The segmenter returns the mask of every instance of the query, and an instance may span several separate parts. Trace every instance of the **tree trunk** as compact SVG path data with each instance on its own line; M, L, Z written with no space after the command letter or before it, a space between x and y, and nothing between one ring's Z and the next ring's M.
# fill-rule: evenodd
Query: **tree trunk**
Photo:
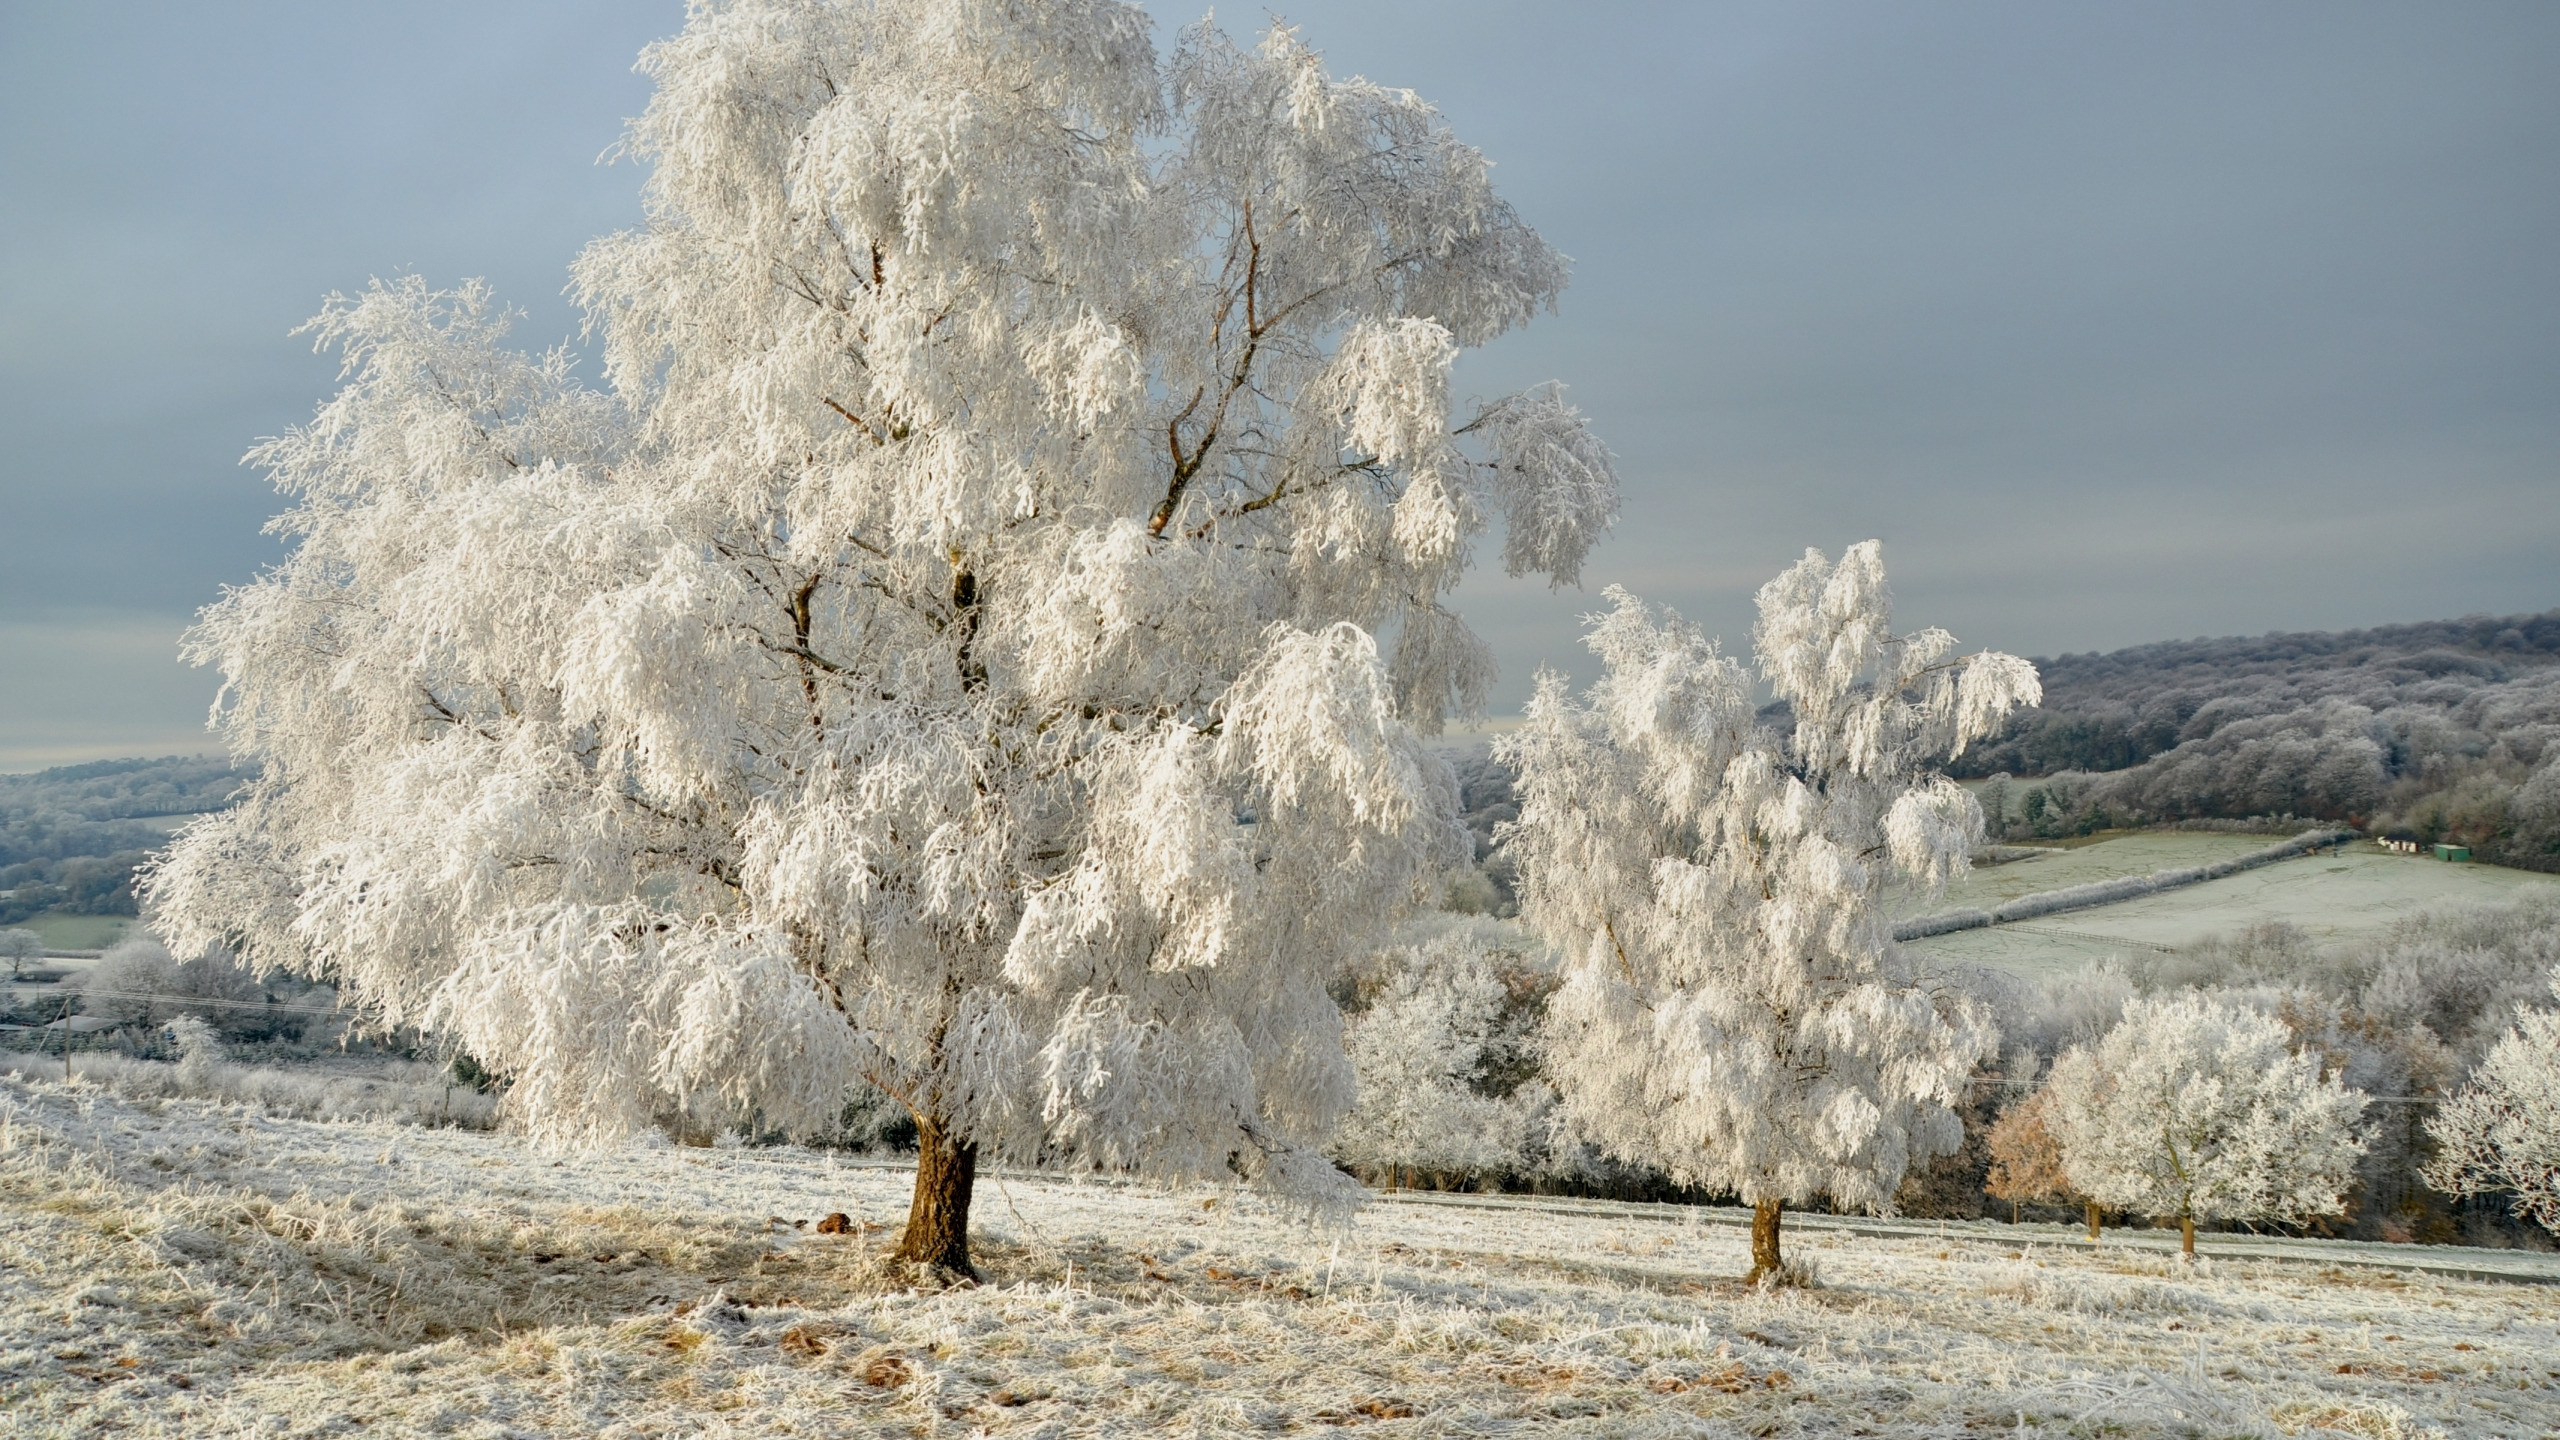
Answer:
M1765 1277L1781 1273L1780 1224L1784 1201L1780 1200L1762 1200L1754 1204L1752 1232L1752 1267L1747 1279L1756 1284Z
M2195 1257L2195 1225L2192 1217L2181 1217L2182 1247L2182 1254L2184 1258L2191 1260Z
M2085 1216L2089 1238L2093 1243L2101 1238L2101 1209L2095 1201L2087 1201L2085 1205Z
M956 1143L941 1122L918 1119L918 1163L908 1222L894 1256L917 1265L937 1266L964 1277L977 1278L969 1256L968 1223L978 1150L974 1143Z

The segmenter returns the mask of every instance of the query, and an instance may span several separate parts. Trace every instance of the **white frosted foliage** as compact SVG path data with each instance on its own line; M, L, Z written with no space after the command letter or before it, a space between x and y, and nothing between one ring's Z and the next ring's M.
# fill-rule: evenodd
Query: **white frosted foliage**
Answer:
M606 390L510 349L490 295L402 281L331 301L314 328L345 355L349 382L313 423L254 452L289 497L287 561L207 611L189 643L228 682L217 723L261 776L243 806L188 829L149 881L160 923L183 944L223 938L258 963L335 976L352 1002L447 1031L506 1076L519 1123L557 1143L602 1144L669 1114L820 1130L867 1084L988 1155L1244 1177L1296 1194L1337 1187L1318 1148L1354 1089L1324 981L1464 853L1447 769L1417 739L1483 692L1485 648L1442 603L1497 513L1534 540L1522 566L1568 575L1616 508L1608 456L1550 390L1450 415L1455 358L1553 305L1567 267L1490 188L1488 166L1411 93L1336 78L1286 29L1245 50L1203 25L1160 55L1136 5L714 0L642 60L658 89L626 148L649 166L644 227L591 244L573 271L605 359Z
M1486 1093L1487 1071L1510 1059L1518 1038L1506 1032L1506 975L1515 982L1531 975L1526 960L1484 933L1508 929L1490 921L1446 928L1385 950L1356 979L1366 1003L1346 1019L1346 1046L1358 1078L1358 1101L1336 1135L1330 1153L1349 1165L1377 1169L1470 1174L1527 1170L1543 1155L1539 1141L1553 1093L1534 1080L1505 1095Z
M1887 891L1898 884L1923 895L1965 866L1982 821L1969 796L1933 769L2038 694L2032 667L2005 654L1958 657L1944 631L1894 635L1878 545L1867 541L1832 563L1814 551L1759 592L1758 668L1795 715L1783 732L1759 722L1751 674L1693 627L1614 588L1588 639L1605 673L1579 701L1558 674L1541 675L1526 727L1500 746L1520 772L1521 817L1504 834L1521 870L1522 918L1563 949L1564 981L1549 1010L1548 1067L1580 1129L1616 1156L1763 1203L1824 1197L1884 1212L1909 1166L1960 1143L1955 1104L1997 1038L1982 1007L1925 975L1892 943Z
M2441 1107L2427 1125L2439 1151L2425 1173L2429 1183L2454 1194L2506 1194L2515 1212L2560 1235L2560 1010L2519 1007L2516 1025L2489 1052L2462 1092ZM2560 996L2560 966L2551 973L2554 993Z
M2335 1075L2324 1076L2313 1053L2293 1050L2287 1027L2271 1015L2193 991L2127 1004L2122 1021L2094 1046L2075 1047L2056 1060L2050 1076L2047 1118L2073 1189L2103 1206L2168 1218L2294 1221L2339 1212L2364 1147L2355 1130L2368 1098Z

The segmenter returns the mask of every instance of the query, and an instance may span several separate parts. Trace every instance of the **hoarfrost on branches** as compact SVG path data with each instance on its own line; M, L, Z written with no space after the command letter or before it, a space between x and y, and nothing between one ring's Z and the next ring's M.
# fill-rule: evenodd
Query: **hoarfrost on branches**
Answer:
M1501 940L1508 926L1464 921L1385 950L1355 981L1361 1003L1346 1018L1346 1046L1358 1078L1358 1101L1335 1136L1331 1154L1359 1169L1474 1175L1531 1172L1547 1158L1553 1093L1544 1083L1515 1074L1528 1070L1528 1034L1535 1008L1519 1002L1542 991L1546 975Z
M262 774L238 810L192 826L148 882L162 925L184 945L223 937L260 964L329 973L387 1019L438 1025L507 1076L518 1120L546 1141L601 1144L674 1109L804 1132L827 1127L864 1083L909 1106L925 1139L911 1258L964 1263L968 1180L980 1153L1242 1177L1311 1200L1345 1193L1317 1148L1353 1089L1323 979L1464 851L1446 770L1416 739L1481 699L1491 662L1445 601L1493 513L1512 516L1511 567L1569 577L1616 507L1609 457L1552 389L1449 415L1454 359L1553 304L1567 267L1491 189L1487 163L1411 93L1332 77L1288 29L1241 49L1204 23L1160 57L1136 5L997 6L958 0L736 0L695 5L684 32L644 55L658 91L626 147L651 166L645 227L591 244L574 269L611 388L582 388L563 357L516 354L489 292L403 280L332 300L313 326L351 378L313 423L253 452L290 496L288 561L205 612L190 653L225 672L219 726Z
M2121 1023L2093 1046L2076 1047L2055 1061L2048 1084L2045 1122L2062 1146L2063 1164L2072 1188L2100 1205L2181 1220L2186 1253L2193 1254L2195 1221L2221 1219L2294 1221L2339 1212L2365 1146L2355 1131L2368 1097L2335 1074L2324 1076L2313 1053L2293 1051L2287 1026L2271 1015L2209 995L2193 992L2129 1003Z
M2560 1234L2560 1010L2517 1007L2515 1026L2493 1046L2463 1091L2439 1109L2427 1126L2439 1149L2425 1173L2429 1183L2454 1194L2510 1193L2514 1213ZM2555 995L2560 995L2560 966L2550 976Z
M1758 667L1795 716L1784 736L1758 722L1750 673L1693 627L1616 588L1586 641L1604 662L1603 678L1577 701L1560 675L1541 674L1525 727L1499 748L1519 772L1520 818L1502 833L1521 870L1521 917L1563 949L1564 981L1550 1008L1549 1067L1577 1124L1615 1156L1664 1168L1675 1181L1730 1188L1761 1210L1766 1232L1754 1273L1776 1270L1778 1207L1818 1195L1883 1213L1908 1167L1961 1142L1955 1104L1997 1037L1980 1005L1923 974L1890 941L1889 886L1926 896L1965 865L1982 821L1969 796L1933 769L2037 696L2033 667L1997 652L1958 658L1945 631L1893 634L1878 543L1853 545L1836 565L1814 551L1759 592Z

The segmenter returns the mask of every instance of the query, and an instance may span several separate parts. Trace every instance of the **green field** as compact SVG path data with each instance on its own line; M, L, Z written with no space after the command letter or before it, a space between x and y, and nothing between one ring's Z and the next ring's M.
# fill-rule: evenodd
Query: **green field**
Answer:
M2457 864L2392 854L2371 842L2356 842L2336 857L2324 852L2124 902L1912 942L1924 953L2030 974L2057 974L2141 950L2173 950L2259 923L2282 920L2328 943L2362 938L2423 910L2512 899L2527 888L2554 886L2553 876L2477 864ZM1991 907L2020 896L2103 879L2200 864L2275 843L2277 837L2162 832L2126 836L2031 859L1980 868L1928 911Z
M2000 864L1978 866L1965 878L1949 886L1943 899L1930 909L1991 908L2029 894L2230 859L2280 843L2286 836L2187 832L2137 832L2094 842L2084 842Z
M133 917L65 914L56 912L46 912L18 923L14 928L32 929L42 936L48 949L65 950L99 950L116 943L135 922Z

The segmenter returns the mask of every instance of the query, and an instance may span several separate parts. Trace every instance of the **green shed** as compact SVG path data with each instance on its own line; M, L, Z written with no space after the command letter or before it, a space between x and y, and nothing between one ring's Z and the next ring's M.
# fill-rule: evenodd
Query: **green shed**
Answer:
M2468 847L2439 843L2433 847L2435 857L2443 861L2456 862L2466 862L2470 860L2471 853Z

